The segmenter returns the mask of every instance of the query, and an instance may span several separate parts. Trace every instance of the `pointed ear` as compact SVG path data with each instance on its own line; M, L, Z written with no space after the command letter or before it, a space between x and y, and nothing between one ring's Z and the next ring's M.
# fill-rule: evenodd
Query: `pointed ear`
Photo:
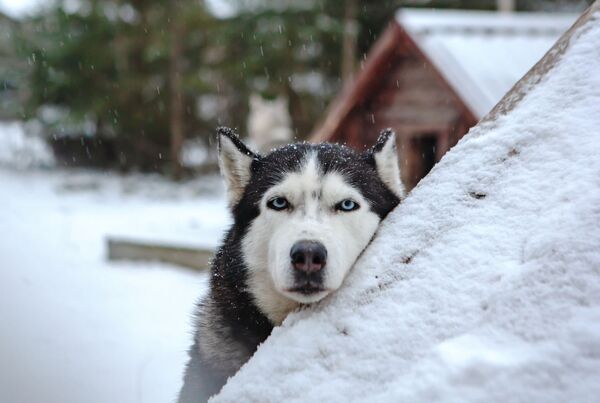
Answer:
M226 127L220 127L217 129L218 139L219 165L222 174L225 178L228 195L229 206L232 207L239 202L250 179L252 161L259 158L259 155L251 151L239 138L235 131Z
M370 151L373 156L378 174L380 178L389 189L400 198L404 198L405 190L400 178L400 171L396 143L396 136L392 129L384 129L380 134L377 141Z

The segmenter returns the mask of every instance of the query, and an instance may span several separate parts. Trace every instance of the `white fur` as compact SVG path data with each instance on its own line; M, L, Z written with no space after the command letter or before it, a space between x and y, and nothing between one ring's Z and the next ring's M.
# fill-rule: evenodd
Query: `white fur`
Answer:
M243 195L244 189L250 179L250 166L254 157L255 156L243 154L228 137L221 135L219 138L219 165L222 173L225 179L228 195L229 206L231 207L237 203Z
M399 198L404 198L405 190L400 178L400 172L396 146L396 138L394 133L387 140L385 144L381 150L374 154L377 170L379 176L389 189L393 191Z
M289 173L283 180L265 193L260 203L260 214L252 223L242 243L243 251L249 270L249 288L258 306L275 324L279 324L291 310L300 304L316 302L340 287L346 275L359 255L367 245L374 234L380 221L378 215L371 211L368 202L362 197L361 193L346 182L341 174L333 172L323 175L319 170L315 155L309 153L300 172ZM290 249L299 240L313 240L321 242L326 248L328 254L324 275L324 287L326 291L309 296L289 291L293 286L293 271L290 260ZM276 196L286 198L293 206L291 210L277 211L265 207L268 200ZM348 197L361 205L358 210L347 212L336 211L334 206Z

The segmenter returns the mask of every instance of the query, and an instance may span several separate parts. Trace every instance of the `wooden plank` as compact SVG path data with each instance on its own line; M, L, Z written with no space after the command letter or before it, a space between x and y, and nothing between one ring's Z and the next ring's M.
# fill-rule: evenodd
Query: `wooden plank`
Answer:
M172 264L200 271L207 270L214 255L214 251L210 249L195 248L138 241L108 237L107 241L108 261L155 261Z

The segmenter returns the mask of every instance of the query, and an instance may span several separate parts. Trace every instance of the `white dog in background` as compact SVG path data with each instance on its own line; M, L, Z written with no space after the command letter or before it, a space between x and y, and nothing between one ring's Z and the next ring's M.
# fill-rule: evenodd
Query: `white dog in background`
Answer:
M249 113L247 123L247 128L250 142L254 149L264 153L278 146L292 142L293 136L291 118L288 107L288 102L286 98L281 96L272 101L263 99L260 95L252 94L249 100Z

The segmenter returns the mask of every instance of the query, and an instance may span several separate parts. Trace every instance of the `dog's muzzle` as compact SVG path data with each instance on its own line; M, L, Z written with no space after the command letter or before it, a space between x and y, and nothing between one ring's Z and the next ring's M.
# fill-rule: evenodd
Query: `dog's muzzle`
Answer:
M290 252L291 264L294 270L294 287L289 291L298 292L307 295L324 291L323 284L323 270L326 265L327 255L327 250L323 244L317 241L303 240L295 243L292 247Z

